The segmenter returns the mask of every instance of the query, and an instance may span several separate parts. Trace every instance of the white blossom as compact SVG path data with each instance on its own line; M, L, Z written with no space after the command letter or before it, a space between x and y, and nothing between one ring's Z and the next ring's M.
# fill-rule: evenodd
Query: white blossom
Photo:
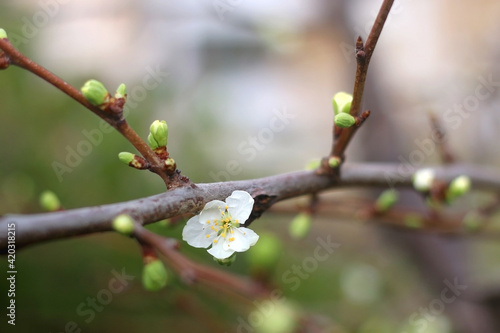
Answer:
M189 220L183 230L182 237L189 245L199 248L205 248L212 247L207 251L217 259L224 259L229 257L235 252L242 252L246 251L258 241L259 237L255 232L250 229L244 227L240 227L249 217L253 207L254 201L250 194L244 191L234 191L225 201L215 200L208 202L200 214L193 217Z

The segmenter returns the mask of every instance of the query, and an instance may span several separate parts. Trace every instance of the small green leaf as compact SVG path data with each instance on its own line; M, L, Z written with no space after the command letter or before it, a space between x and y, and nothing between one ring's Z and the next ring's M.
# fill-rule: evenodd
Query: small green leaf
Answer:
M399 196L398 194L399 193L394 190L385 190L385 191L381 193L376 202L375 206L377 211L380 212L385 212L391 208L398 200Z
M167 285L168 279L168 274L166 269L162 262L158 259L155 259L145 265L143 269L142 280L143 285L146 290L151 291L157 291L163 288Z
M129 165L135 160L135 154L128 152L120 152L118 155L119 158L124 164Z
M294 217L289 227L289 232L292 237L297 239L301 239L305 237L306 237L309 232L311 227L311 223L312 219L310 214L306 213L301 213Z
M148 142L150 142L150 144L151 148L155 149L160 147L164 147L167 145L168 139L168 127L166 121L162 120L163 121L156 120L151 124L150 128L151 140L148 135ZM157 147L153 147L151 144L155 145L155 142Z
M126 85L122 83L117 89L114 97L118 99L119 98L126 98L127 94L127 90Z
M51 191L47 190L43 192L42 192L40 196L40 205L44 210L49 211L56 211L60 209L61 207L60 201L56 194Z
M114 218L112 222L112 226L114 230L122 234L126 235L130 235L133 233L134 229L134 221L132 217L127 214L121 214Z
M105 103L109 98L109 94L107 90L104 85L100 82L93 79L86 82L81 89L83 95L91 104L95 106L99 106Z
M351 105L352 104L353 96L350 94L344 92L340 92L336 94L335 94L332 100L332 103L334 111L334 115L337 115L341 113L347 113L347 115L350 111Z
M334 119L335 125L342 128L348 128L353 126L356 122L355 118L349 114L347 113L340 113L336 115Z
M452 180L446 192L446 198L447 202L451 202L457 198L467 193L470 189L471 185L471 181L469 177L465 175L462 175Z
M334 156L334 157L329 158L328 163L328 164L331 168L335 168L339 166L341 162L340 158Z

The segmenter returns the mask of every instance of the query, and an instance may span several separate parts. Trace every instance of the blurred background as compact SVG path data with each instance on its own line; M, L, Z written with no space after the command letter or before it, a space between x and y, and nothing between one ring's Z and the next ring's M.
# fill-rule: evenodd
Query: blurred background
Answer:
M218 0L186 1L8 0L0 2L0 25L21 51L77 88L90 78L101 80L111 91L123 82L128 86L127 119L135 130L146 139L150 122L161 118L169 123L169 151L183 173L197 183L244 179L303 169L307 163L330 153L333 114L330 100L337 91L352 92L355 64L353 46L356 36L367 36L382 1L272 1ZM496 332L493 310L499 306L500 247L495 237L445 238L356 223L353 217L317 216L308 236L301 240L292 239L287 230L294 215L269 213L251 225L279 255L276 264L266 272L285 298L278 305L286 310L270 322L288 321L300 332ZM363 105L373 112L346 152L348 161L383 161L421 166L441 163L437 149L421 148L432 136L428 112L435 114L447 131L446 141L457 160L499 168L498 146L500 119L500 45L497 37L500 30L500 2L492 0L434 1L397 0L371 62ZM282 332L271 326L245 327L238 318L248 321L256 304L223 297L202 288L185 286L173 275L169 286L156 294L143 290L140 281L142 262L138 245L130 239L108 233L32 246L17 252L17 332L69 332L74 321L82 332L120 331L125 332ZM0 213L39 213L38 197L44 189L56 192L67 209L129 200L165 191L155 175L125 167L116 156L121 151L136 152L119 134L102 130L101 120L48 84L14 66L0 73ZM341 246L296 285L287 281L291 269L313 255L319 237L329 237ZM76 310L107 287L115 273L124 271L135 278L105 305L95 310L92 318ZM250 250L226 270L245 275L254 274L257 265ZM377 191L345 190L324 194L325 201L376 197ZM488 200L483 194L471 194L448 212L467 212ZM468 288L449 304L439 301L445 288L456 280ZM180 238L183 224L159 223L150 227L160 233ZM217 266L206 252L183 246L183 252L195 260ZM401 200L408 205L422 206L421 198L404 192ZM280 204L283 210L296 208L307 201L300 199ZM414 151L424 152L418 162L411 156ZM0 286L7 291L4 277Z

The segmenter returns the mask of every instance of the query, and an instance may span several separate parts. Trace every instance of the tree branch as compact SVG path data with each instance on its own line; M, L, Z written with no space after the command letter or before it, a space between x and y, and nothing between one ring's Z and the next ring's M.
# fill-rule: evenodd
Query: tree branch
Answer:
M266 290L261 285L249 279L196 263L183 256L172 244L169 244L169 240L146 229L141 226L135 226L134 236L139 240L152 246L164 255L170 267L174 269L179 276L187 283L199 282L204 285L220 292L231 293L236 293L248 297L254 296L259 294L266 295Z
M366 78L370 61L381 33L394 1L395 0L384 0L367 40L365 46L360 36L356 42L356 53L357 67L353 92L353 100L351 105L350 114L354 117L358 117L360 113ZM345 149L359 126L354 126L347 128L337 128L334 123L334 143L333 141L330 157L337 157L343 160ZM329 164L323 163L323 169Z
M243 190L248 192L255 198L255 205L250 221L257 218L275 202L302 195L320 192L332 188L361 186L368 187L411 187L412 172L404 173L408 166L397 164L348 164L343 166L342 179L338 181L331 178L318 175L313 171L302 171L284 174L258 179L217 183L200 184L176 188L161 194L135 200L113 204L48 213L28 215L9 214L0 218L0 226L4 231L11 222L16 224L16 248L46 241L112 230L111 224L112 218L126 212L146 224L187 213L194 213L202 209L206 203L212 200L224 200L235 190ZM433 168L438 179L447 182L460 175L468 175L472 181L473 188L500 192L500 175L498 171L470 165L447 165ZM0 251L5 252L7 248L7 233L0 233Z
M126 138L141 154L150 164L150 170L160 176L168 188L174 187L184 183L189 183L188 179L182 176L177 172L169 175L163 162L134 130L131 128L123 117L122 107L119 112L110 112L93 105L83 96L81 92L53 73L27 57L14 47L7 38L0 38L0 52L1 57L5 63L2 67L0 63L0 69L6 69L10 63L24 69L38 76L58 89L82 105L108 123Z

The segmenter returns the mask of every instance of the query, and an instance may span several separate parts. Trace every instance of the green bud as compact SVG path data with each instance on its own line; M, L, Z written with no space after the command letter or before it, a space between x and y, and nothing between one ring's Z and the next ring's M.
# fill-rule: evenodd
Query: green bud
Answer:
M228 266L230 266L235 262L236 258L236 253L233 253L230 257L223 259L219 259L215 257L213 257L214 261L221 265Z
M448 202L452 202L455 199L463 195L469 191L471 186L471 182L469 177L465 175L462 175L452 180L446 192L446 198Z
M339 166L341 162L340 158L334 156L334 157L329 158L328 163L328 164L332 169L335 168Z
M167 285L168 280L168 276L167 271L165 267L159 259L155 259L150 262L144 265L142 277L142 282L145 289L149 291L157 291L161 289Z
M172 158L167 158L164 163L165 163L167 174L173 174L175 172L176 168L177 167L174 159Z
M86 82L81 89L83 95L91 104L95 106L99 106L103 104L109 100L109 94L107 90L104 85L100 82L93 79Z
M168 127L166 121L162 120L163 121L155 120L150 127L150 134L148 137L148 142L151 148L154 149L166 146L168 141Z
M166 168L171 168L175 167L176 164L174 159L172 158L167 158L164 163L168 167Z
M121 214L114 218L112 222L112 226L114 230L122 234L126 235L130 235L133 233L134 229L134 220L130 215L126 214Z
M39 200L40 205L44 210L49 211L56 211L62 208L59 200L57 196L54 192L48 190L41 193Z
M312 218L310 214L306 213L301 213L294 217L289 227L289 232L292 238L299 239L306 237L310 230Z
M475 211L471 211L465 215L462 222L465 229L470 232L474 232L478 230L480 227L482 223L482 218L480 214Z
M321 160L317 159L316 159L308 162L305 167L305 170L314 170L318 168L321 164Z
M5 30L0 28L0 39L4 39L8 38L7 34Z
M375 206L377 211L380 212L385 212L391 208L398 200L399 196L398 194L399 193L394 190L385 190L385 191L381 193L376 202Z
M261 234L257 243L248 251L248 255L247 257L251 265L258 268L269 269L273 269L278 262L281 256L282 250L282 244L278 238L271 234Z
M297 314L294 308L288 303L282 300L270 299L268 300L264 299L259 302L264 308L264 304L267 308L271 307L273 311L269 311L265 317L261 325L256 326L256 332L261 333L284 333L295 332L297 328L298 321Z
M148 144L152 149L160 148L158 144L151 133L150 133L147 138Z
M418 191L422 192L426 192L430 190L434 181L435 177L435 172L431 169L421 169L416 172L413 176L413 187Z
M353 126L356 122L355 118L349 114L345 113L340 113L335 116L334 121L335 125L342 128L348 128Z
M334 115L337 115L341 113L345 113L349 114L353 98L354 97L350 94L344 92L340 92L336 94L335 94L332 100L332 103L334 111Z
M127 165L140 170L145 169L149 167L149 164L145 159L134 154L129 152L119 152L118 156L120 160L121 161Z
M411 213L404 217L404 223L407 227L415 229L419 229L423 226L423 222L421 217L417 214L415 214Z
M122 83L117 89L115 95L113 96L117 99L122 98L126 98L127 94L127 92L126 85Z
M130 165L135 159L135 154L128 152L120 152L118 155L118 156L120 160L121 161L127 165Z

